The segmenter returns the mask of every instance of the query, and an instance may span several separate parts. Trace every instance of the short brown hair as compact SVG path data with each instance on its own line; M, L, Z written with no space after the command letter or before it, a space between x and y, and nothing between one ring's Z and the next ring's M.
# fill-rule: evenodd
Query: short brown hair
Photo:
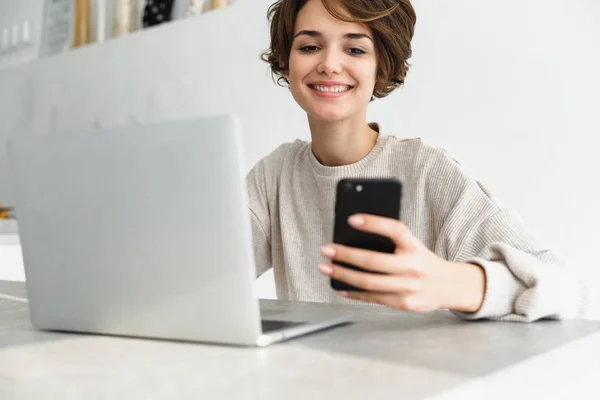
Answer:
M411 41L413 37L416 20L416 14L409 0L321 0L324 6L331 15L340 20L347 22L360 23L368 27L373 32L378 63L376 81L373 96L379 98L384 97L403 84L409 68L408 60L412 54ZM289 85L289 81L281 74L289 71L288 66L297 15L308 0L279 0L268 8L267 16L271 23L271 41L270 48L262 54L261 59L270 64L271 71L278 84L283 86L282 81Z

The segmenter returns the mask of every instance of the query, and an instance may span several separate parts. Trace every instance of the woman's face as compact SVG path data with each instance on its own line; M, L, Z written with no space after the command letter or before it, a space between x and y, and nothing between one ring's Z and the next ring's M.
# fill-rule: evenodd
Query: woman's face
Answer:
M345 120L359 113L366 115L366 108L372 97L377 73L377 61L373 35L369 28L359 24L340 21L328 13L320 0L309 0L299 13L296 20L294 36L289 61L289 74L285 75L289 81L292 94L297 103L312 117L318 120L330 122Z

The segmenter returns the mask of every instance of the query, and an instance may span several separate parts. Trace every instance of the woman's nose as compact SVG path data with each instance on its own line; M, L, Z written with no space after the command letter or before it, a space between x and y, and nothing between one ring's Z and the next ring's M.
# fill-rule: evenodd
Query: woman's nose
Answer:
M340 73L342 69L341 60L338 54L334 51L330 51L322 52L323 56L317 68L317 72L322 73L327 75L331 75L335 73Z

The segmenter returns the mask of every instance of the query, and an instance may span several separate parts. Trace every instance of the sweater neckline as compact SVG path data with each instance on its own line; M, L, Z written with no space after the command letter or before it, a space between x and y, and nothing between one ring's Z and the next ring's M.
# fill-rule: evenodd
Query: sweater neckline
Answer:
M319 162L312 151L311 145L309 142L308 151L308 157L313 169L318 175L325 176L345 176L354 175L361 172L377 158L383 149L389 137L390 136L379 133L375 145L365 157L354 163L341 166L325 166Z

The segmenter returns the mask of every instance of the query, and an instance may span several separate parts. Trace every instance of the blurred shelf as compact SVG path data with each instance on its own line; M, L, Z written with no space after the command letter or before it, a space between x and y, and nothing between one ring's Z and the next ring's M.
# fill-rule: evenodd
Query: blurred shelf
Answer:
M240 0L229 0L228 4L215 9L205 8L200 13L179 15L173 20L154 26L142 28L138 28L130 33L114 36L108 36L101 41L94 41L88 44L70 48L70 49L54 54L48 55L39 55L41 51L40 44L36 44L37 49L35 56L29 54L27 59L21 62L11 65L0 65L0 76L4 73L15 70L45 61L45 60L59 58L83 52L87 50L97 49L104 46L109 46L116 43L129 41L142 35L154 35L158 31L170 29L175 29L179 25L191 21L195 21L199 18L203 19L227 11L236 5ZM204 4L210 4L210 0L208 2Z

